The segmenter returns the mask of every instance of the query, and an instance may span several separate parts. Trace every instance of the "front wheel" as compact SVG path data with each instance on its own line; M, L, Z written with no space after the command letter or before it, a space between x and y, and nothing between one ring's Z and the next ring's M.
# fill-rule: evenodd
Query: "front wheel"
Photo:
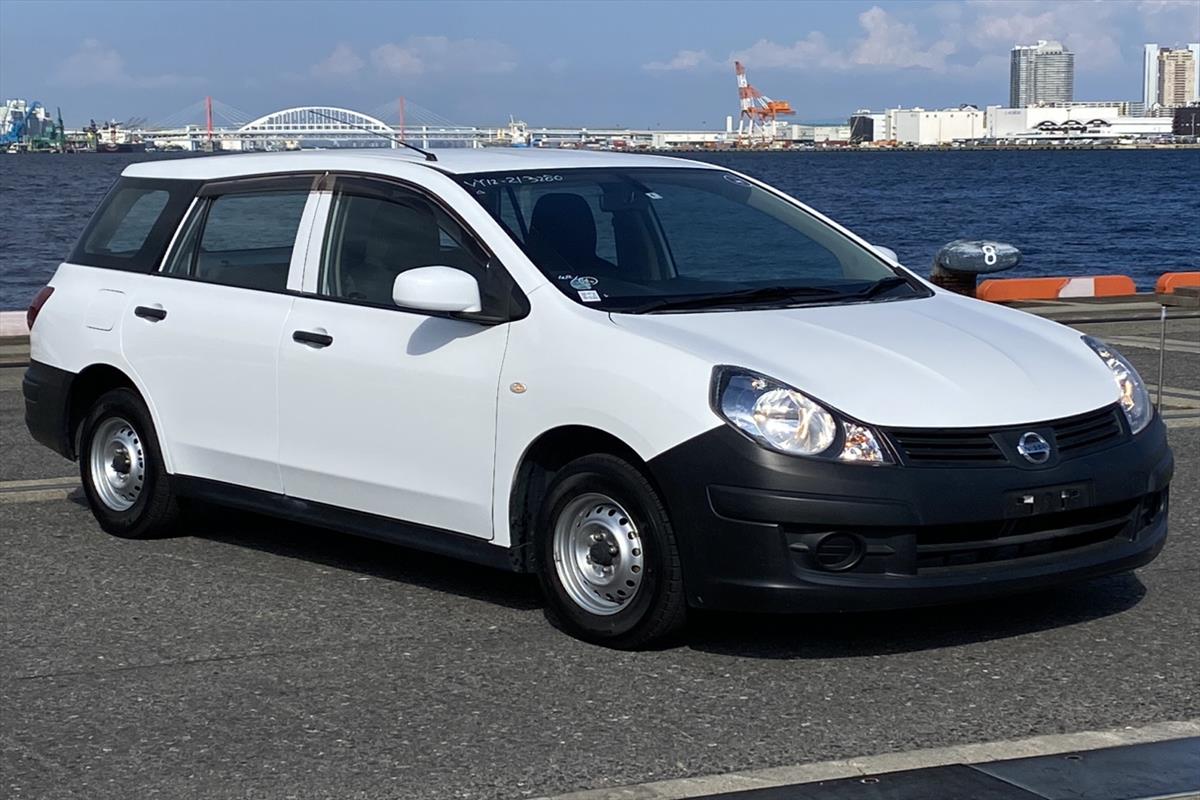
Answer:
M551 618L560 627L579 638L615 647L636 648L664 638L681 628L687 616L681 567L668 512L654 488L639 469L615 456L599 454L576 459L557 473L548 490L539 522L540 577L548 599Z
M110 391L98 398L81 424L80 435L80 471L84 491L95 518L106 532L124 538L149 538L163 535L172 529L178 515L178 507L161 454L149 411L137 393L129 389L122 388Z

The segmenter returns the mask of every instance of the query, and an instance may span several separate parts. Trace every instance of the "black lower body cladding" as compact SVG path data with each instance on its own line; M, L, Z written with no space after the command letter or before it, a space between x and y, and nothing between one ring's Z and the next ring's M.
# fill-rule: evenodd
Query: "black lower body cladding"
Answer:
M1173 462L1162 420L1156 417L1144 431L1101 451L1041 467L1004 466L953 468L860 465L782 455L759 446L724 424L655 457L649 466L666 499L679 542L689 603L696 607L791 612L853 611L929 605L1050 586L1132 569L1151 561L1163 547L1167 531L1167 505Z
M69 400L72 383L76 377L74 373L32 360L26 371L22 384L25 407L25 419L27 427L35 440L67 458L74 459L74 445L69 428Z

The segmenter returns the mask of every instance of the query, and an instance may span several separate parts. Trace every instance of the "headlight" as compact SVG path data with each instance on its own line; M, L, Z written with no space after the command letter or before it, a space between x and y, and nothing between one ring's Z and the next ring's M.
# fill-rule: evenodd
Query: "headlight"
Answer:
M1083 340L1101 359L1113 374L1120 393L1119 401L1130 425L1132 433L1136 434L1145 428L1153 417L1153 406L1143 381L1134 366L1122 355L1102 342L1090 336L1082 336Z
M857 463L876 464L891 463L890 458L872 429L854 421L839 418L819 403L796 389L756 373L732 368L719 368L714 374L714 409L736 428L763 446L785 454L822 457Z

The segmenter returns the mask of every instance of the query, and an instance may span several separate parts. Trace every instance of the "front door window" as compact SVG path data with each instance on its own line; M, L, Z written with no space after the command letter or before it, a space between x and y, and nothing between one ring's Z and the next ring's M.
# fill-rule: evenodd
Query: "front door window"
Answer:
M335 189L330 220L323 251L318 294L379 305L392 305L392 289L396 276L407 270L429 266L449 266L466 272L479 281L482 291L489 281L488 259L462 227L431 200L404 187L370 180L344 179Z

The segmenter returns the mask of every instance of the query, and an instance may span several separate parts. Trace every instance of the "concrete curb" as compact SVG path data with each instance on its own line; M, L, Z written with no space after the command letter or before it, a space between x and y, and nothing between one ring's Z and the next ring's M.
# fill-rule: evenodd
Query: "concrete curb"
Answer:
M1154 723L1143 727L1039 736L1016 740L962 745L896 753L891 753L701 777L668 780L628 786L588 790L543 797L538 800L679 800L718 793L758 789L955 764L969 764L1163 741L1200 735L1200 719Z
M27 324L25 311L0 311L0 339L4 339L10 337L23 337L27 338L29 335L29 329Z
M0 505L31 502L41 502L66 499L80 487L79 477L67 476L58 478L46 478L0 482Z

